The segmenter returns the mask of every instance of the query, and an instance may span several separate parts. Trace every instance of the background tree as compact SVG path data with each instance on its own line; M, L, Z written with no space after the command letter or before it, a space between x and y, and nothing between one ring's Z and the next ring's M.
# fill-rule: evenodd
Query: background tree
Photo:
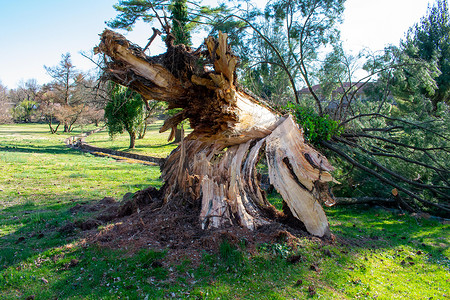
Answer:
M351 73L351 58L340 51L331 54L327 57L324 71L333 75L336 88L332 88L333 93L338 91L339 103L336 117L341 123L342 136L334 136L332 141L321 140L320 144L332 151L327 155L333 158L340 171L336 176L344 184L335 188L337 195L360 198L374 197L389 199L396 205L409 211L418 211L423 210L437 214L446 215L450 212L450 201L448 177L450 173L448 159L450 148L450 140L448 135L449 109L444 100L437 102L432 99L439 89L438 79L445 75L439 68L438 60L421 58L415 41L409 33L407 42L402 42L400 47L389 46L380 55L370 55L364 67L368 75L352 82L352 76L346 75ZM357 96L362 89L365 96L360 100ZM436 22L441 22L441 18L427 18ZM344 102L346 111L341 113ZM349 84L344 88L343 81ZM436 5L443 6L439 0ZM431 27L440 25L427 24ZM325 80L326 85L331 81Z
M64 132L70 132L73 125L78 119L82 111L82 106L80 106L82 100L75 95L76 86L83 80L83 76L77 71L71 61L70 53L66 53L61 56L61 60L58 66L52 67L43 66L47 72L55 81L51 84L52 95L54 99L53 103L59 104L55 106L55 117L64 125Z
M239 70L242 77L241 83L255 94L274 105L284 105L291 101L294 101L295 97L292 89L286 88L290 86L290 80L289 75L295 78L299 75L288 61L289 52L285 46L286 41L280 26L276 24L271 18L265 16L265 21L263 26L259 28L259 32L264 35L277 50L280 55L287 61L288 75L283 65L279 63L279 59L277 55L266 41L259 36L259 33L252 31L248 32L250 38L244 37L237 42L238 45L234 47L240 55L242 68ZM243 46L238 46L240 42Z
M33 121L33 117L37 115L38 103L38 94L40 87L35 79L31 79L26 82L21 82L17 88L13 90L9 91L8 96L10 101L14 106L11 112L13 118L15 122L21 122L28 123Z
M42 85L39 98L39 112L41 116L42 120L44 120L48 125L51 133L53 134L57 132L61 123L57 120L55 115L56 107L62 104L58 103L56 94L53 89L53 85L49 84ZM56 125L53 124L56 123Z
M6 87L2 85L1 81L0 83L0 124L6 124L12 122L11 114L12 104L9 99L8 95L8 91Z
M318 70L317 55L325 46L338 40L339 34L336 24L340 21L344 8L344 0L313 1L299 1L281 0L273 2L268 2L263 13L260 13L256 10L235 15L234 17L247 22L249 27L256 33L241 41L245 46L237 49L247 49L241 53L237 52L244 62L244 68L255 67L260 69L262 75L258 78L264 86L270 87L271 83L282 78L277 78L264 76L265 70L281 68L286 74L284 85L292 87L292 100L298 102L297 86L303 83L311 92L319 115L323 114L322 104L312 90L315 79L313 75L313 70ZM252 78L259 76L258 72L251 71L256 74L248 75ZM269 73L278 74L277 70Z
M420 59L430 63L436 62L437 66L441 73L435 80L437 87L435 90L423 89L422 92L432 102L433 111L436 112L438 104L442 102L449 103L450 97L450 17L448 4L448 0L437 0L435 4L429 8L426 16L421 19L421 21L409 29L406 40L402 42L401 49L410 57L416 59Z
M145 105L140 95L132 90L118 84L110 83L110 99L105 108L105 118L109 133L112 136L123 133L125 131L130 135L130 143L129 148L132 149L135 147L135 142L138 134L145 122Z
M56 132L56 128L52 128L52 123L56 120L64 126L64 132L71 132L75 124L82 124L89 120L88 115L97 117L102 109L102 103L98 101L98 93L95 88L97 81L85 74L77 71L71 61L69 53L63 55L59 65L54 67L45 67L49 75L53 77L54 81L43 88L41 96L42 108L42 112L49 125L52 132ZM98 118L94 117L94 122L98 122Z
M61 60L58 66L50 67L44 66L48 74L55 80L54 84L54 88L59 94L58 96L60 99L61 104L70 105L77 101L72 97L75 84L79 74L76 70L74 66L71 61L71 57L70 53L66 53L61 56Z

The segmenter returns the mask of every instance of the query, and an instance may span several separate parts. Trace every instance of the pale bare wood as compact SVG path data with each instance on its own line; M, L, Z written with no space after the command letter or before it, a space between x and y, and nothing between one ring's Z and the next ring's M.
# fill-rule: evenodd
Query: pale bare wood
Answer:
M326 182L334 180L328 171L333 171L333 167L328 163L327 159L304 142L302 131L297 126L293 120L292 116L288 116L266 139L266 155L269 168L269 173L270 181L281 195L295 217L301 220L305 225L308 231L313 234L319 236L323 236L329 234L329 228L326 216L317 197L320 193L316 191L316 182ZM305 159L307 154L311 159Z
M319 236L329 235L328 222L320 203L332 204L334 200L329 194L327 182L334 181L330 173L333 169L324 156L305 143L302 133L291 116L281 116L252 97L236 88L235 68L237 61L226 42L227 36L219 32L219 40L211 38L205 40L215 72L195 71L195 66L187 65L173 70L163 64L167 57L147 58L138 48L116 33L104 31L99 49L113 60L109 65L109 77L140 92L144 97L168 102L171 108L179 107L183 110L164 123L162 131L172 128L188 117L193 130L169 156L162 167L162 177L165 182L164 201L165 205L173 205L188 199L200 202L199 222L203 228L216 228L235 225L253 229L273 221L275 209L266 199L258 180L256 165L264 152L269 166L270 181L282 196L293 216L302 221L310 233ZM186 55L178 61L195 61L184 48L168 48L168 55Z

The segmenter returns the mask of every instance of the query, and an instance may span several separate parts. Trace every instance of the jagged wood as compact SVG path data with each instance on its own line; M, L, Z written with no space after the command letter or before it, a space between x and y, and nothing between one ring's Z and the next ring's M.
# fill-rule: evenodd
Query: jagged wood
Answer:
M105 73L108 79L130 87L139 92L144 98L168 102L170 108L182 108L181 112L166 121L160 131L171 129L187 118L193 130L169 156L162 167L162 177L165 181L164 194L164 204L168 207L177 207L185 200L201 202L199 220L203 229L237 225L252 229L272 221L277 214L260 187L259 176L256 171L256 166L264 153L268 163L270 181L282 196L287 205L288 212L301 221L309 232L318 236L329 235L328 221L320 204L332 205L334 201L328 190L328 182L334 181L329 172L333 169L325 157L304 142L302 130L298 128L291 116L281 116L271 109L237 88L235 69L238 61L228 47L226 34L220 33L218 40L208 37L205 41L206 51L194 51L182 45L174 46L169 35L166 40L167 53L156 57L147 57L140 48L132 44L119 34L106 29L101 36L101 44L95 49L109 57Z

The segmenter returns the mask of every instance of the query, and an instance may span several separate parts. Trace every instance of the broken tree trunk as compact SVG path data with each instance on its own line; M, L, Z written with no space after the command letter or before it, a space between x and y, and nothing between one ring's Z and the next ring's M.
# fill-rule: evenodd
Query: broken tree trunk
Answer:
M329 236L329 225L321 204L332 205L334 201L328 190L328 182L334 181L329 172L333 169L325 157L304 142L303 135L291 116L281 116L271 109L237 88L235 72L237 58L231 54L226 35L220 33L218 41L209 36L205 41L206 49L194 51L182 45L174 46L170 35L166 37L167 53L156 57L147 57L140 48L132 44L119 34L105 29L101 37L101 44L95 49L109 57L105 74L109 79L138 91L144 98L168 102L170 108L182 108L183 110L166 121L160 131L171 129L187 118L193 130L169 156L162 167L162 177L165 181L164 204L170 207L177 207L185 200L201 202L199 220L203 229L237 225L252 229L273 221L276 215L274 208L267 200L260 187L259 176L256 171L256 165L264 154L268 164L270 181L282 196L291 214L302 222L310 233L319 236Z

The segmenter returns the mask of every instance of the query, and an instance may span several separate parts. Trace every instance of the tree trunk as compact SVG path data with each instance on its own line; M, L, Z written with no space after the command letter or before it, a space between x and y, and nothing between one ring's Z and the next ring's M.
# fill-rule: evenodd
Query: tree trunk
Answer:
M55 129L54 127L53 129L52 118L51 116L48 122L49 127L52 134L55 134L57 131L61 123L58 123L58 124Z
M184 130L183 125L178 125L172 129L174 133L174 139L173 143L180 143L184 137Z
M138 139L144 139L144 137L145 137L148 124L147 125L147 120L145 120L143 125L139 128Z
M130 141L129 149L134 149L135 147L136 136L136 132L134 131L129 131Z
M331 205L335 202L328 190L328 182L334 181L329 172L333 169L325 157L304 142L303 133L290 115L282 116L236 87L235 68L238 59L231 54L226 35L220 32L218 41L208 36L205 42L207 50L194 52L182 45L174 46L170 34L166 39L167 53L156 57L147 57L140 48L132 44L119 34L106 30L102 34L100 46L95 49L110 57L105 76L109 79L132 88L142 94L144 99L152 99L169 102L169 109L178 108L184 109L166 121L160 131L171 129L187 118L193 130L167 158L162 168L162 177L165 182L163 193L164 205L179 208L185 200L198 201L200 206L199 221L203 229L235 225L253 229L273 221L277 214L261 189L256 165L264 154L268 163L270 181L282 196L291 214L302 222L310 233L319 236L329 235L328 222L320 203ZM205 64L200 66L199 61Z

